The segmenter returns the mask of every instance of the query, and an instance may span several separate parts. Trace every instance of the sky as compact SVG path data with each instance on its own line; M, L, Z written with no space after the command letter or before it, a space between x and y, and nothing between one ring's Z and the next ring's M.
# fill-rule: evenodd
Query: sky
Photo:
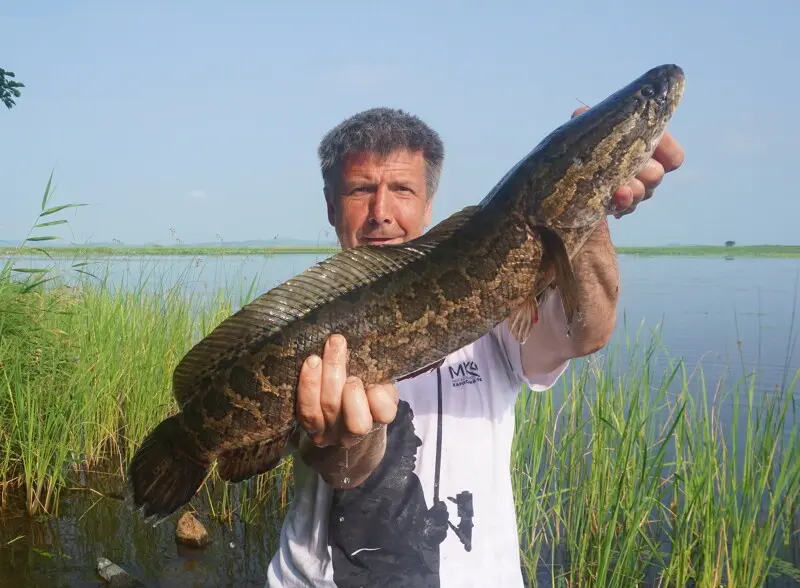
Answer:
M375 106L399 107L418 115L441 134L446 150L445 168L434 206L434 222L481 200L506 171L583 103L594 104L657 64L677 63L686 71L686 94L668 129L687 152L684 166L667 176L655 195L632 215L611 222L612 238L617 245L720 244L730 239L742 244L800 244L800 195L796 180L800 166L800 117L794 104L800 92L796 23L800 22L800 3L789 0L734 4L720 1L484 2L246 2L50 2L0 2L0 65L26 85L14 108L0 111L0 241L24 238L35 219L49 174L54 172L54 204L77 202L89 205L66 214L70 226L55 227L65 242L171 243L286 238L331 241L336 238L327 221L316 150L324 133L353 113Z

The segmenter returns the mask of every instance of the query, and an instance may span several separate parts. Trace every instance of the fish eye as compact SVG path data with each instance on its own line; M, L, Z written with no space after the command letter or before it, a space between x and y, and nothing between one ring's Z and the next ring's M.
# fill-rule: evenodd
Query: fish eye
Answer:
M650 85L645 85L641 90L640 92L643 97L647 98L651 98L655 95L655 91L653 87Z

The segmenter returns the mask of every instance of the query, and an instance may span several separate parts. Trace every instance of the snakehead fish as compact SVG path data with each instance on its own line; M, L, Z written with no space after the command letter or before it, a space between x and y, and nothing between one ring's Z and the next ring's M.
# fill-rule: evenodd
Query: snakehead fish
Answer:
M395 381L436 362L448 354L472 342L508 317L513 335L521 342L536 317L537 297L550 286L560 293L568 326L580 310L571 259L607 213L613 192L633 178L650 158L683 94L684 72L677 65L664 65L651 69L588 110L555 129L508 172L480 203L460 210L411 242L379 246L365 245L341 251L270 290L226 319L187 353L173 372L173 389L181 411L163 420L144 440L129 466L129 500L147 518L161 520L189 501L202 484L216 459L220 478L234 483L276 467L296 426L295 397L300 367L309 354L321 354L326 340L332 333L344 334L349 347L348 374L359 376L365 384Z

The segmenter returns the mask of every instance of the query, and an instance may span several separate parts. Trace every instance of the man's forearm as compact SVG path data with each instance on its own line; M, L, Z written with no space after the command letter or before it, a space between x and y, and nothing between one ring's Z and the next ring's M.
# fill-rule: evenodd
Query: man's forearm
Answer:
M605 219L595 230L572 261L574 272L577 278L580 312L576 314L573 321L571 335L568 337L563 307L557 290L548 294L539 310L539 321L533 325L529 337L521 347L521 359L524 371L530 376L552 372L569 360L591 354L606 345L615 327L619 280L615 251L611 242L607 224Z
M335 488L351 488L359 485L367 478L380 462L385 452L386 440L386 425L381 425L362 438L359 442L349 447L344 447L337 445L330 445L322 447L315 445L303 432L297 440L298 453L305 463L319 473L326 483Z
M575 318L570 339L572 357L581 357L593 353L606 345L615 327L617 305L619 294L619 276L615 250L611 240L607 222L605 218L598 226L573 260L573 267L578 282L580 311Z

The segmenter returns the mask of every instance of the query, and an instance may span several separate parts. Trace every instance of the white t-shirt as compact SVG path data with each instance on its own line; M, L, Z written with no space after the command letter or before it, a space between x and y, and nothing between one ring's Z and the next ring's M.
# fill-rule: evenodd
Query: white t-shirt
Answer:
M294 461L296 495L281 529L279 548L268 569L268 588L322 587L329 588L361 587L456 588L493 585L505 587L522 587L518 536L510 473L510 461L514 427L514 405L523 382L536 392L552 387L568 365L532 379L525 378L521 366L519 344L511 337L506 320L482 338L449 355L439 368L397 383L400 401L396 418L387 428L387 447L383 460L363 485L346 491L332 490L315 471L307 467L298 456ZM437 384L441 376L441 395Z

